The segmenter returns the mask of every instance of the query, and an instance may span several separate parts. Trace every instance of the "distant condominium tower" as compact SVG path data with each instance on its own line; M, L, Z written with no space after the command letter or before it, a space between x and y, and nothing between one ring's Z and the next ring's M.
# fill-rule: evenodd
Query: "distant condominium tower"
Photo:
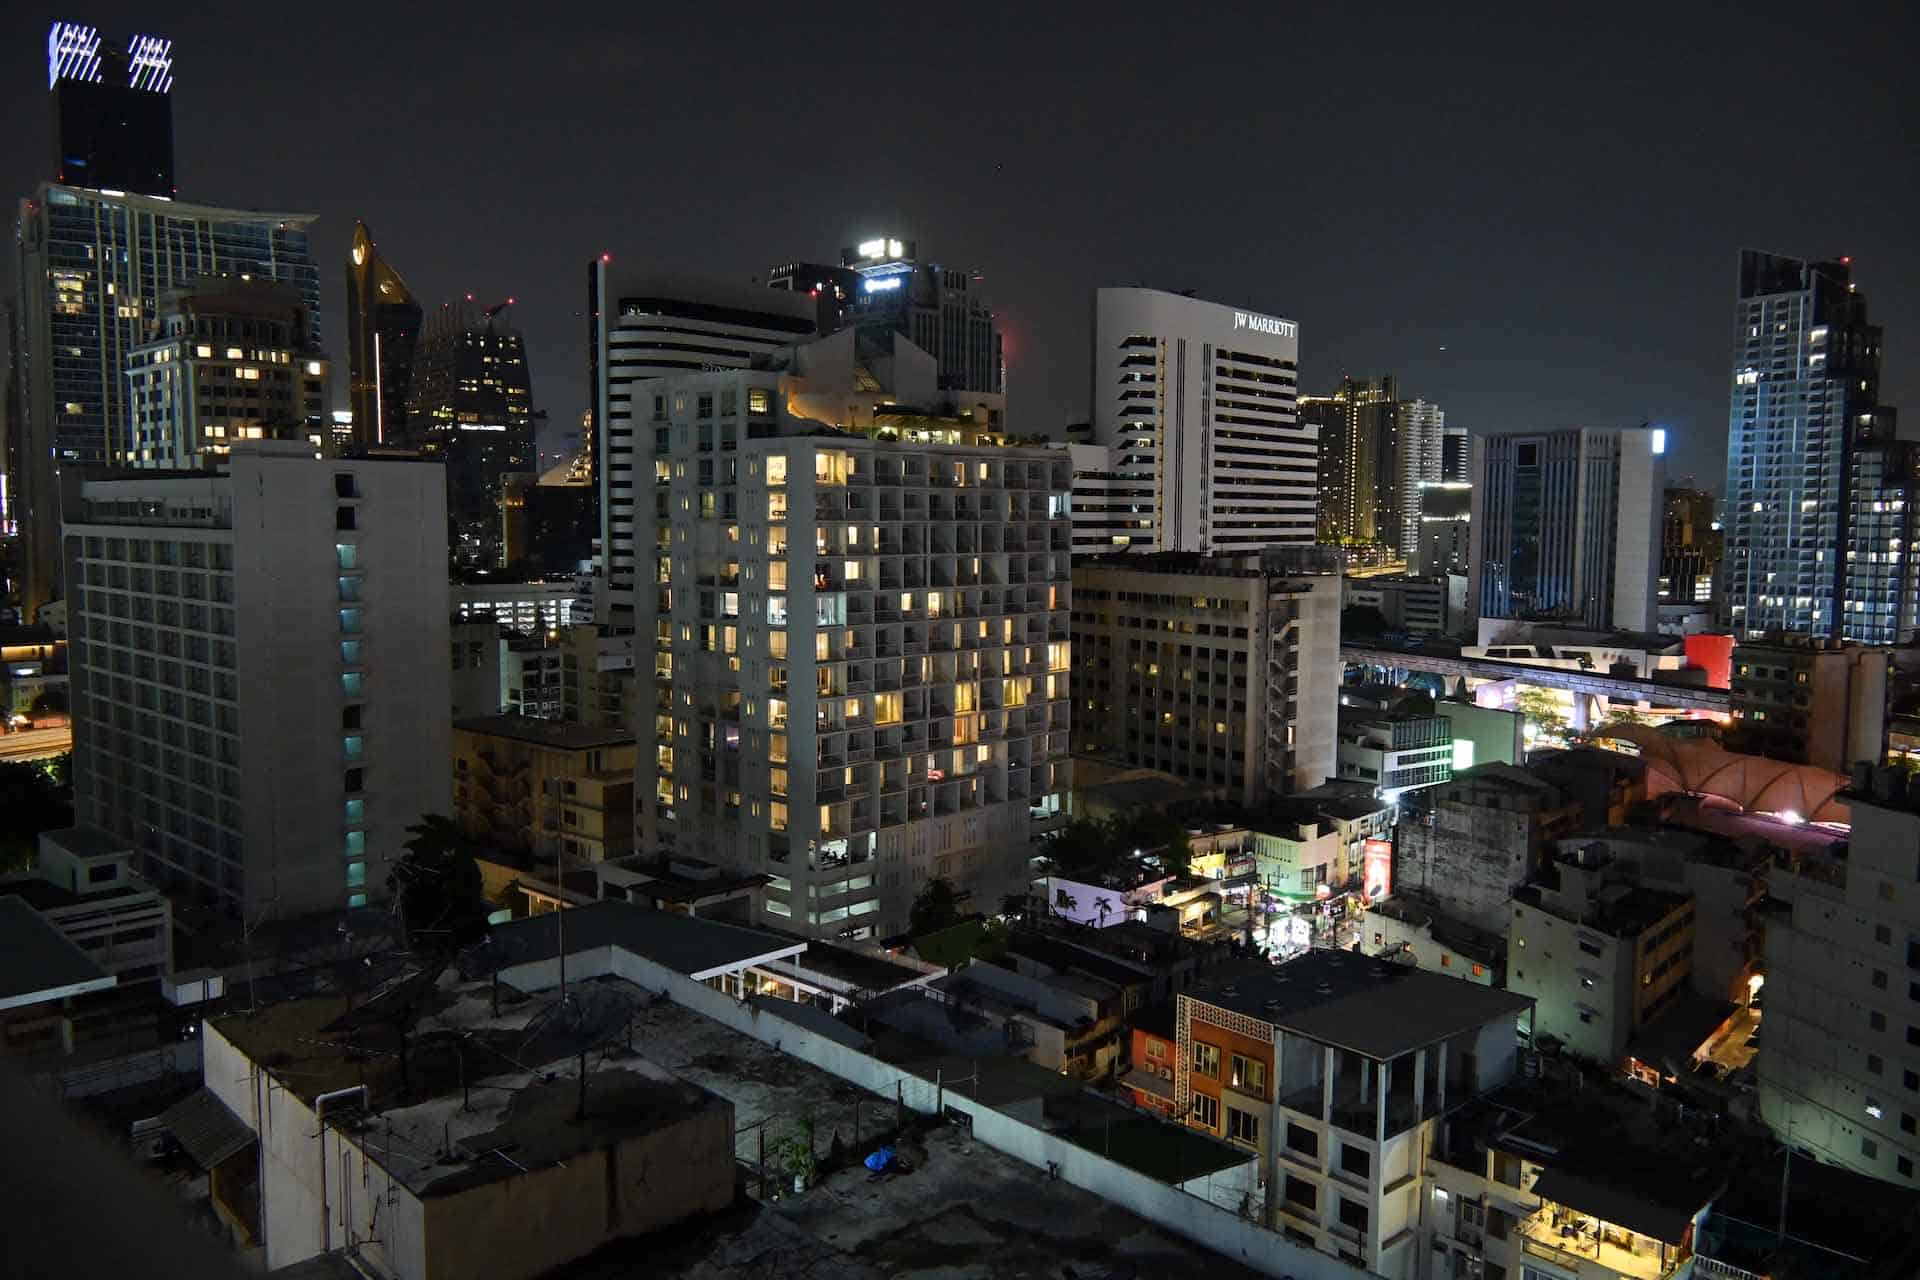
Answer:
M469 300L440 305L426 320L416 352L405 429L397 437L445 463L450 550L456 563L465 567L494 567L503 563L502 485L505 474L530 472L535 466L535 442L529 370L522 334L503 319L509 302L484 308Z
M604 254L588 267L589 372L594 400L592 432L600 490L601 550L595 620L621 631L634 625L637 594L664 588L665 578L656 581L650 535L644 552L636 551L636 529L650 533L659 514L654 508L656 469L671 452L670 417L663 391L647 391L638 385L650 379L712 369L742 368L782 347L817 336L815 301L806 294L625 267Z
M1868 322L1866 300L1854 287L1849 260L1813 262L1748 250L1740 254L1729 421L1725 579L1729 621L1737 636L1758 638L1774 631L1855 640L1892 634L1879 591L1860 598L1867 608L1849 607L1848 567L1874 565L1867 557L1892 550L1884 545L1861 545L1851 528L1853 461L1863 422L1877 416L1882 330Z
M1152 487L1154 550L1247 553L1275 545L1315 541L1316 445L1314 429L1296 417L1297 325L1290 321L1178 294L1143 288L1102 288L1096 293L1092 437L1112 455L1102 474Z
M326 416L329 359L312 342L311 327L297 293L290 286L255 280L213 277L164 296L149 339L130 353L127 370L133 415L133 433L126 463L139 468L190 469L210 467L239 441L264 439L298 440L308 442L317 453L332 453L330 425Z
M982 292L980 273L918 260L915 241L881 237L842 250L842 267L858 276L853 295L845 302L844 325L866 329L885 327L901 334L937 360L941 390L997 396L1005 393L1002 342L997 321Z
M49 175L53 181L70 186L170 198L175 194L173 133L170 91L172 84L172 41L155 35L135 34L123 45L109 44L96 29L75 23L54 22L46 40L53 123L53 160Z
M1589 628L1652 632L1656 621L1656 568L1660 551L1665 431L1646 429L1580 429L1481 436L1473 441L1474 473L1470 527L1474 548L1469 585L1469 604L1481 617L1570 621Z
M1895 411L1882 405L1856 417L1848 490L1848 531L1846 569L1842 599L1842 639L1872 645L1908 645L1920 632L1920 473L1920 442L1895 439Z
M69 600L76 817L132 842L148 879L252 923L353 906L382 897L409 824L449 811L449 600L438 465L390 460L316 460L303 442L244 441L212 473L68 471L61 476Z
M1419 559L1423 486L1443 481L1444 413L1438 406L1423 400L1401 402L1397 407L1395 432L1398 446L1394 484L1389 499L1390 518L1384 522L1401 559L1411 564Z
M59 594L58 471L71 464L96 466L137 462L127 372L130 355L150 337L164 293L212 277L246 277L289 285L310 326L302 345L319 343L319 283L309 244L310 215L224 209L154 197L44 184L20 206L19 331L23 418L19 469L7 482L27 546L22 606L28 613Z
M1467 483L1470 478L1471 455L1469 434L1464 426L1452 425L1443 425L1441 448L1441 472L1440 479L1442 483Z
M349 378L349 401L355 444L362 447L390 442L405 433L415 352L422 327L423 309L396 270L380 255L367 223L356 221L346 271Z
M1724 537L1714 516L1715 496L1702 490L1689 488L1668 488L1665 492L1658 594L1661 603L1673 604L1709 603L1714 597L1714 585L1723 553Z
M1399 548L1402 527L1400 495L1402 482L1399 441L1399 405L1394 378L1390 374L1377 379L1357 379L1346 375L1332 396L1312 398L1312 415L1320 425L1319 485L1322 505L1322 530L1329 540L1353 543L1382 543Z

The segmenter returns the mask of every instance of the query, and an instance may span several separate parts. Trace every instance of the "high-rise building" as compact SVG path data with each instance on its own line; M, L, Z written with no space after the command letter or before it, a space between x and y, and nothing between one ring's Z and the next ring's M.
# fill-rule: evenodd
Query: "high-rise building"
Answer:
M164 295L147 341L130 352L127 369L133 418L127 464L140 468L193 469L209 467L237 441L262 439L305 440L319 454L333 451L326 409L329 361L312 342L312 327L296 292L289 286L262 281L215 277Z
M424 814L449 812L449 606L438 465L390 460L316 460L304 442L247 441L233 447L220 472L63 473L77 818L133 842L147 879L251 921L361 904L381 896L408 827Z
M764 906L769 921L814 937L879 937L905 927L911 902L930 878L942 878L984 910L1025 884L1033 821L1059 813L1068 781L1069 462L1058 450L1005 448L1000 437L959 414L894 411L932 392L933 363L921 353L920 386L864 386L872 366L853 362L856 334L846 332L792 352L786 368L687 374L633 386L634 400L654 405L667 444L654 454L647 588L634 598L641 671L653 676L635 728L646 764L640 818L643 845L772 875Z
M1590 628L1653 632L1656 620L1656 583L1664 485L1665 431L1643 427L1636 429L1578 429L1483 436L1474 438L1471 531L1474 547L1468 603L1481 617L1571 620Z
M1438 406L1423 400L1400 402L1396 407L1397 475L1393 489L1384 502L1382 527L1402 559L1412 564L1419 556L1423 486L1443 481L1444 413Z
M595 489L590 481L572 478L568 465L561 464L542 477L527 473L509 473L502 478L501 519L502 565L510 572L539 577L581 572L591 561L600 526Z
M1092 437L1112 455L1105 472L1153 491L1154 550L1249 554L1274 545L1312 543L1315 536L1316 439L1313 428L1298 421L1295 409L1298 339L1296 323L1177 294L1142 288L1102 288L1096 293Z
M318 347L319 282L309 245L310 215L224 209L161 198L44 184L20 206L20 348L24 418L20 471L8 480L28 549L22 604L28 613L59 594L58 471L71 464L96 466L132 462L134 421L126 372L132 351L146 341L165 292L215 275L281 282L292 288L311 326L305 342Z
M766 283L770 288L806 294L815 301L817 330L823 335L835 333L845 326L849 310L859 299L863 277L850 267L808 263L789 263L770 269Z
M981 292L981 273L952 269L918 259L916 242L881 237L842 250L842 268L858 275L857 289L845 303L844 324L864 329L885 328L901 334L938 362L941 391L991 397L1005 394L1002 342L995 316ZM1002 402L989 402L991 409L1003 408ZM999 430L998 420L984 424Z
M639 581L641 561L636 549L636 521L650 529L657 513L650 509L655 466L671 454L670 422L664 390L641 391L638 382L713 368L743 368L785 346L817 336L815 309L810 296L659 272L640 272L617 266L605 254L588 267L589 368L594 398L592 431L600 489L600 580L596 594L597 620L618 630L635 626L636 596L654 594L654 557L650 549L645 554L646 581ZM637 507L641 492L650 497Z
M74 23L54 22L48 34L47 50L53 124L53 161L49 176L57 183L75 187L169 198L174 197L174 156L170 90L172 86L172 41L155 35L136 34L123 46L109 45L96 29Z
M1471 536L1472 485L1463 480L1422 484L1419 495L1420 531L1417 557L1409 563L1409 571L1422 577L1466 576L1472 559Z
M1321 422L1319 485L1323 501L1322 529L1328 540L1352 543L1382 543L1398 550L1404 525L1402 489L1404 481L1400 432L1400 407L1394 378L1390 374L1377 379L1356 379L1347 375L1331 396L1313 398L1313 416Z
M1122 474L1114 470L1113 451L1106 446L1076 442L1065 445L1072 463L1072 486L1071 505L1074 556L1105 555L1135 546L1151 551L1154 545L1155 491L1151 479L1139 474Z
M1840 638L1845 635L1848 566L1883 548L1858 546L1850 526L1852 462L1863 422L1877 415L1882 330L1868 322L1865 297L1856 291L1849 261L1812 262L1748 250L1740 257L1728 440L1726 551L1726 592L1730 625L1738 636L1757 637L1776 631ZM1881 592L1875 590L1857 613L1867 631L1882 631Z
M1878 406L1856 419L1848 489L1846 565L1841 608L1841 630L1845 641L1877 645L1908 644L1920 633L1920 480L1920 443L1895 438L1894 410Z
M1317 547L1281 547L1259 556L1134 555L1080 560L1073 566L1076 645L1074 751L1169 773L1248 806L1267 796L1315 787L1336 773L1338 691L1345 670L1338 653L1342 584L1339 553Z
M1442 483L1467 483L1470 479L1471 451L1470 438L1465 426L1443 425L1441 444L1441 473L1439 478Z
M1785 1145L1814 1153L1821 1160L1911 1188L1920 1185L1920 1018L1916 1016L1920 955L1920 894L1914 893L1914 850L1920 847L1920 799L1902 770L1866 768L1844 798L1851 816L1851 840L1826 853L1810 849L1777 859L1767 878L1768 910L1765 934L1765 1044L1756 1061L1761 1116Z
M1711 602L1723 550L1723 535L1714 516L1715 496L1701 490L1689 488L1668 488L1665 492L1658 596L1661 603L1680 604Z
M423 309L400 275L379 252L369 227L356 221L346 271L349 378L349 404L357 447L384 444L401 436L406 431L415 353L422 327Z
M470 300L442 305L426 320L415 354L403 442L445 463L450 551L458 565L491 567L503 564L502 499L504 475L529 471L534 465L535 444L529 370L522 335L501 318L509 302L483 309Z

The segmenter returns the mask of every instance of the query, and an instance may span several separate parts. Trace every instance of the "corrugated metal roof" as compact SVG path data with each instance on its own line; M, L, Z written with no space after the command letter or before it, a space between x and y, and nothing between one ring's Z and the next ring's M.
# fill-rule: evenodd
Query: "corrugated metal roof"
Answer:
M161 1117L170 1133L201 1168L209 1171L252 1144L256 1138L243 1122L209 1091L203 1088L164 1112Z

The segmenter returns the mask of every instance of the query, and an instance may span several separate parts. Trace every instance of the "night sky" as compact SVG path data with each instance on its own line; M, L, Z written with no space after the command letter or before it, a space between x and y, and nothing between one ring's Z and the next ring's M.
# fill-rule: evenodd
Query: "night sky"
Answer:
M342 260L356 216L423 299L517 297L539 406L570 427L584 406L584 263L599 252L741 278L881 234L917 239L923 258L982 271L1006 332L1012 429L1050 434L1087 415L1091 290L1103 284L1153 284L1298 320L1303 393L1383 370L1475 430L1660 422L1672 429L1671 473L1721 487L1734 271L1742 244L1803 256L1848 255L1888 339L1884 393L1920 435L1920 180L1916 18L1904 4L1584 6L1572 17L1551 6L893 5L159 4L83 3L13 9L0 108L0 170L13 197L47 175L44 30L55 16L175 39L177 180L183 200L317 213L327 340L344 376Z

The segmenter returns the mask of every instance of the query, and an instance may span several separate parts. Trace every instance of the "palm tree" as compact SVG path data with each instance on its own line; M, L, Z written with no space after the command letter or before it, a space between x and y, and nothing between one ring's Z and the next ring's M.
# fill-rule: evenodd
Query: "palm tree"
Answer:
M1112 909L1110 901L1106 896L1096 897L1094 905L1099 917L1100 927L1104 928L1105 919Z

